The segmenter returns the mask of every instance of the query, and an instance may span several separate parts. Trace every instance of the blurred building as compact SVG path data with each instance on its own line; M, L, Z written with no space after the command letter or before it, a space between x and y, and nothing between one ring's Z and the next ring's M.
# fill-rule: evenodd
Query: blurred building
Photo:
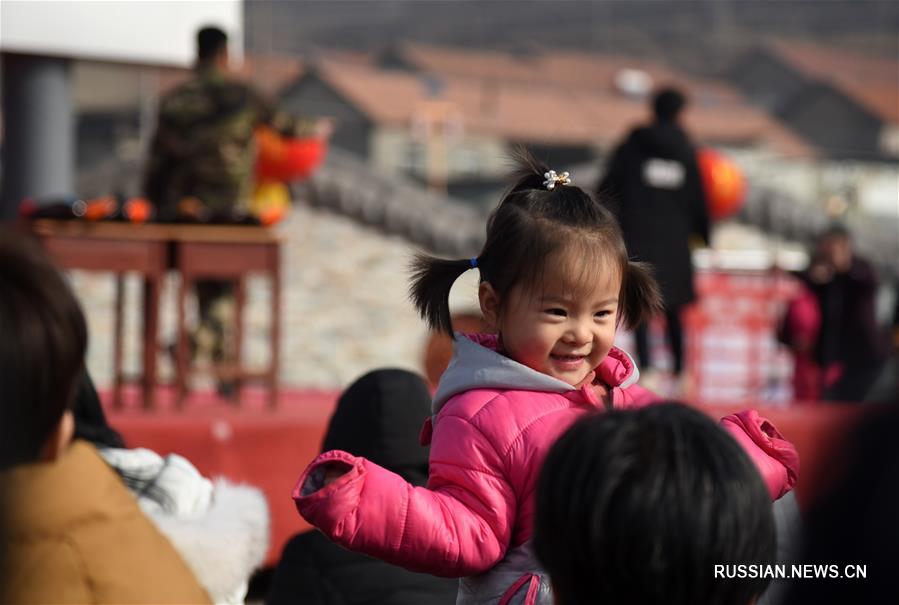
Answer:
M551 51L522 55L492 51L456 49L409 43L396 45L378 55L322 55L281 97L286 109L336 117L340 124L333 143L364 158L386 172L403 172L430 184L436 175L452 196L489 199L508 171L510 150L517 144L524 144L557 167L593 161L606 152L636 123L648 120L647 99L655 87L671 83L685 88L694 100L687 124L702 144L768 154L810 156L813 152L808 145L765 113L746 102L737 90L723 82L697 79L657 63L624 57L569 51ZM441 165L435 167L429 158L438 152L442 157Z
M730 71L731 80L760 108L772 115L811 146L816 157L760 158L743 164L751 176L808 208L822 209L826 206L841 212L861 235L860 241L877 241L867 253L899 271L899 102L899 61L894 57L867 55L800 42L779 40L757 47L740 58Z
M231 54L240 59L243 47L243 0L218 0L207 2L152 3L32 2L4 2L0 24L0 61L2 76L3 147L0 198L0 217L14 215L21 199L79 194L75 177L83 163L107 152L110 140L128 139L121 134L140 130L142 125L127 108L137 103L137 114L148 117L153 113L151 88L142 67L187 67L195 60L195 32L204 25L217 24L231 33ZM97 68L78 74L77 61L91 61ZM90 83L76 91L74 81L79 76ZM113 178L105 192L118 186ZM80 103L88 109L79 111Z
M805 43L780 40L758 47L748 53L734 65L731 71L731 79L753 102L774 115L799 134L823 156L836 159L898 161L899 157L899 58L872 56Z

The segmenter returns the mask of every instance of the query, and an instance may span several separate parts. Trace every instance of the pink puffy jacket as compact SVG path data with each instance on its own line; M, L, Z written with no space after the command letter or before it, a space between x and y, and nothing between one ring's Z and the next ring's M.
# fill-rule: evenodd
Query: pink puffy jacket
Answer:
M292 494L301 515L339 545L410 569L442 576L462 577L459 603L502 603L508 588L527 575L538 579L539 570L529 548L535 510L534 494L540 467L551 445L579 416L604 407L589 386L579 389L520 364L496 352L495 336L456 337L454 357L442 378L433 403L433 430L426 424L422 439L431 438L428 486L413 487L397 475L366 460L338 450L320 454L302 474ZM740 442L757 465L774 500L792 488L798 475L798 454L767 421L751 411L725 417L721 424ZM630 356L614 347L595 373L609 388L614 409L642 406L659 400L654 394L636 385L639 374ZM322 487L325 465L335 462L345 463L351 470L326 486ZM540 582L539 602L550 602L548 583Z

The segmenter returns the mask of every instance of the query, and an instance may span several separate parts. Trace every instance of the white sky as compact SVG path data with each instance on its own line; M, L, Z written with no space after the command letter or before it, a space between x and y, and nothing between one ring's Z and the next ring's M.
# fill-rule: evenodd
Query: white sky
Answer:
M229 34L232 56L239 59L242 55L243 25L243 0L124 0L112 1L90 0L1 0L0 5L0 50L34 54L148 64L190 66L195 56L195 33L200 26L211 25L221 27Z

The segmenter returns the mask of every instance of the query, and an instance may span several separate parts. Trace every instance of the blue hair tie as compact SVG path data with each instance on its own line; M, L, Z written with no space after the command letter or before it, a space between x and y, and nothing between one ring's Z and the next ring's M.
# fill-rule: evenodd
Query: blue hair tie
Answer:
M470 260L471 269L472 268L477 268L478 264L478 260L477 257L472 257Z

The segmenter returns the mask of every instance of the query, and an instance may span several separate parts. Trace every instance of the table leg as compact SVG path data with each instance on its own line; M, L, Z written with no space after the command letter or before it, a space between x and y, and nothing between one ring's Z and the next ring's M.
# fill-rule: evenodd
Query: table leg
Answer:
M273 249L273 265L271 269L272 288L271 297L271 365L269 372L269 407L273 410L277 408L278 401L280 358L281 330L281 276L280 249L276 245Z
M158 276L144 278L144 299L143 303L144 317L143 350L143 406L145 410L153 409L155 402L157 347L160 282Z
M115 273L113 344L113 407L117 409L122 409L122 364L123 348L122 344L123 334L123 313L124 305L123 301L124 293L124 273Z
M183 408L186 395L189 366L188 355L188 337L186 323L186 302L188 291L193 281L182 270L178 298L177 322L176 365L176 407Z
M233 349L234 378L236 402L239 407L241 402L243 375L242 353L243 345L243 312L245 305L246 298L245 281L243 277L239 277L234 283L234 330Z

